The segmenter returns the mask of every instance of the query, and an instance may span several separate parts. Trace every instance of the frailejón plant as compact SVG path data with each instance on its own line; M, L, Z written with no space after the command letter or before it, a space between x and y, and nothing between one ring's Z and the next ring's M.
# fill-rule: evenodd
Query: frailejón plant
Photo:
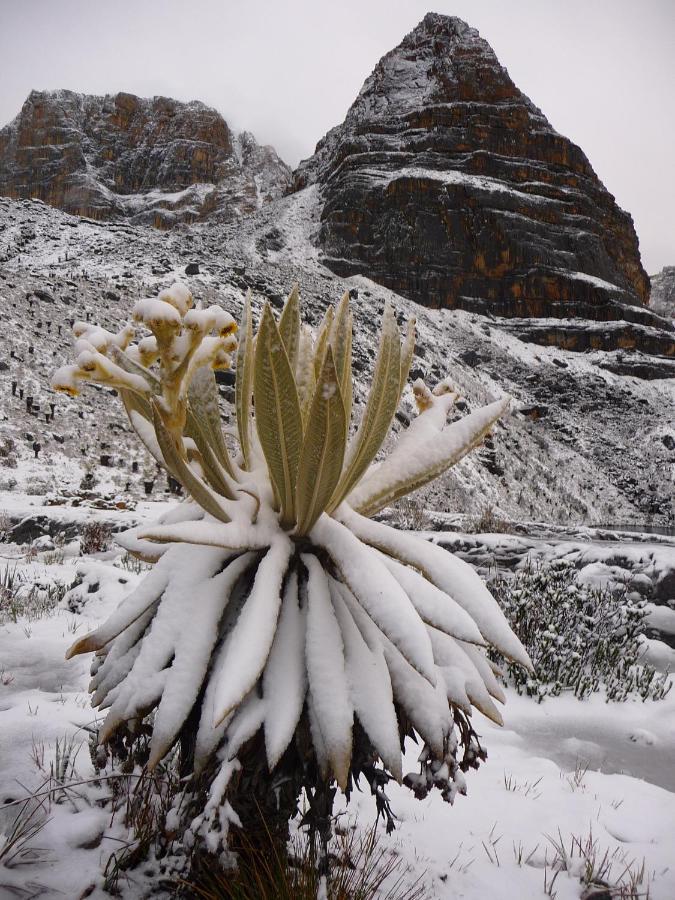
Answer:
M354 777L365 773L383 808L381 786L390 777L403 780L401 744L407 734L422 739L421 771L404 779L419 796L437 786L448 801L465 788L462 771L485 757L469 721L472 705L500 723L494 700L505 699L487 654L487 647L528 668L530 661L483 582L469 566L434 544L373 521L370 516L441 474L481 442L509 404L504 398L447 425L455 395L444 383L432 392L421 380L412 385L419 412L386 459L375 462L399 403L414 352L414 321L401 340L393 310L387 306L369 395L352 436L352 319L348 295L328 310L316 334L301 324L299 294L294 288L278 322L267 304L254 334L249 298L235 340L235 321L220 308L196 309L188 289L177 285L135 305L134 320L151 334L135 339L132 324L113 334L89 324L75 323L77 362L56 372L53 387L73 393L87 380L117 389L133 426L150 453L181 483L190 497L158 522L117 539L131 553L156 565L107 622L74 644L67 656L94 651L92 705L107 711L99 740L132 739L151 713L150 769L179 744L184 773L209 773L207 791L187 830L194 837L203 836L211 850L222 843L245 792L256 789L261 753L278 798L291 785L292 809L301 787L311 799L324 796L323 815L329 815L334 783L348 790ZM236 360L236 434L223 434L214 369L229 367Z

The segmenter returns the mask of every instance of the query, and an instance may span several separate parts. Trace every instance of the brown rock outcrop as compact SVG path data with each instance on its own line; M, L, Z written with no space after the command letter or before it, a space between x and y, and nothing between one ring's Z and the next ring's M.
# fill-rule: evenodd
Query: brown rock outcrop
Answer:
M651 277L651 285L650 308L659 315L671 320L675 319L675 266L665 266L660 272Z
M360 273L428 307L475 309L501 316L550 317L581 316L586 319L624 319L623 305L644 306L649 298L649 281L641 263L631 216L622 210L599 180L581 149L554 130L541 111L517 88L485 40L462 20L430 13L403 41L377 64L341 125L330 131L294 174L294 189L320 183L324 201L319 239L326 265L341 276Z
M15 120L0 131L0 195L18 199L37 198L70 213L101 220L124 219L165 228L211 216L229 221L256 210L262 203L282 195L289 185L290 171L271 147L260 147L250 133L235 135L218 112L197 101L185 103L162 97L143 99L127 93L99 97L66 91L32 92Z

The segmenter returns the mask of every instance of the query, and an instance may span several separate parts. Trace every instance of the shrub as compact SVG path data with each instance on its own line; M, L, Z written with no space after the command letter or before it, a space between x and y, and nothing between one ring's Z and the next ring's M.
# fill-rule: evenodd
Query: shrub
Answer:
M570 689L579 700L604 688L608 700L622 701L635 693L644 699L662 699L670 689L671 683L667 675L660 675L650 666L639 663L644 651L641 642L646 614L644 601L635 601L625 596L618 598L607 590L576 583L574 567L560 563L518 572L512 579L498 579L492 583L491 588L513 629L525 647L534 665L534 672L526 672L510 663L506 666L508 676L518 691L541 700Z
M111 531L111 527L107 524L99 521L93 520L84 525L80 539L80 555L87 555L107 551L110 547Z
M455 397L444 382L433 392L420 380L413 387L420 413L385 460L371 467L391 425L410 367L415 338L412 322L402 342L393 310L386 306L370 395L350 441L352 320L347 293L336 308L329 307L316 335L301 325L298 291L294 288L278 322L266 303L255 338L248 298L236 343L234 320L220 308L192 309L192 294L179 284L136 304L134 318L152 333L133 344L134 328L128 325L116 334L86 323L76 323L77 361L54 374L53 387L75 395L87 380L117 390L134 428L150 453L191 496L160 521L117 539L128 551L156 566L107 622L74 644L68 655L95 651L92 704L108 709L98 740L133 745L138 734L150 735L149 771L178 747L184 787L175 823L187 852L228 850L228 835L235 849L246 855L261 815L278 846L285 848L289 822L302 791L310 805L304 818L313 840L320 838L322 867L326 868L333 798L338 785L348 793L363 774L389 827L394 824L383 789L390 777L406 783L420 798L436 787L447 801L466 791L463 773L486 756L468 719L473 705L501 723L493 698L504 699L484 650L488 643L514 662L530 667L529 659L484 584L470 567L439 547L374 521L369 517L441 474L481 442L508 405L508 397L446 425ZM239 446L236 456L226 449L213 370L230 367L236 353L235 403ZM402 776L402 745L407 735L422 740L420 772Z
M486 505L483 509L480 514L469 518L464 527L467 533L483 534L486 533L509 533L511 529L510 523L506 520L490 505Z

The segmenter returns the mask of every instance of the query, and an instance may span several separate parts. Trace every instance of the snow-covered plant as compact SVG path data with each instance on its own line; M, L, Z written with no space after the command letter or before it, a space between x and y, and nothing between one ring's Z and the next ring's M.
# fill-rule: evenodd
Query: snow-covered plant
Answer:
M346 791L361 772L367 776L382 810L387 806L381 788L390 776L403 781L402 744L407 734L422 740L421 771L404 779L422 797L435 785L450 802L464 787L463 771L485 755L469 722L472 706L500 723L494 700L505 699L486 653L490 646L514 663L530 668L529 659L485 585L469 566L438 546L371 520L375 513L443 473L482 441L508 406L507 397L447 425L456 396L445 382L432 391L420 380L412 386L419 413L384 460L374 462L389 430L406 381L414 349L414 321L402 341L393 309L386 306L371 389L352 435L352 319L348 294L327 312L317 333L302 325L297 287L290 295L278 322L266 303L255 335L247 297L236 347L234 320L220 308L195 309L188 289L177 285L134 307L134 320L152 333L135 341L132 325L114 334L92 325L75 323L77 363L55 373L53 387L75 393L84 380L116 389L143 444L191 496L159 521L116 539L130 552L156 565L107 622L72 645L67 656L94 651L92 705L108 711L99 734L100 742L132 738L144 718L154 714L148 764L151 769L179 742L185 772L209 773L209 792L189 828L215 850L237 817L227 798L244 798L271 783L278 799L291 783L292 806L302 787L325 819L329 815L334 782ZM230 366L236 348L236 429L224 435L213 369Z
M643 663L646 608L644 601L636 601L625 595L617 597L609 591L577 582L575 569L566 562L524 570L508 580L493 581L492 589L514 630L526 648L534 664L534 672L525 672L519 667L508 664L507 674L519 692L535 697L538 701L570 690L579 700L603 689L608 700L623 701L632 696L656 700L664 698L673 684L668 676Z

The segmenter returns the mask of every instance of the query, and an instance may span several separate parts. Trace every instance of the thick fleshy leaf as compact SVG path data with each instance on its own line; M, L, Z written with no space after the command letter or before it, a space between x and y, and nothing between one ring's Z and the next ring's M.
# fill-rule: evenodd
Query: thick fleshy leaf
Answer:
M399 399L406 383L414 354L416 335L416 330L415 328L416 322L415 318L410 318L407 323L406 334L401 351L400 379L399 390Z
M382 553L380 558L407 594L423 621L438 628L452 636L468 642L484 645L485 642L476 624L469 614L447 594L442 591L416 571Z
M330 764L326 744L321 731L318 718L316 714L316 705L310 687L307 694L307 706L311 737L314 750L321 777L326 781L330 776Z
M389 673L381 646L377 651L371 650L353 619L341 592L347 588L331 578L329 582L333 605L343 638L346 669L351 698L357 715L362 726L386 767L400 783L402 776L402 763L398 724L393 702L393 694Z
M263 724L266 706L263 699L258 695L256 690L251 690L239 707L227 728L226 734L227 742L227 757L230 761L235 758L244 744L254 736Z
M306 649L307 674L313 703L313 708L333 773L340 787L346 790L351 760L352 744L353 710L346 673L342 636L331 601L327 576L317 558L310 554L302 554L302 560L308 571L307 595L308 599Z
M331 327L329 337L329 342L332 349L340 390L343 400L347 427L351 416L352 400L352 373L351 364L352 342L352 317L349 305L349 292L345 292L336 310Z
M357 431L348 448L345 469L328 507L329 512L336 508L351 491L361 478L375 457L387 434L399 400L400 376L400 341L395 315L388 304L384 312L381 339L370 392Z
M281 589L292 548L290 540L282 534L275 540L258 566L251 592L245 603L235 626L225 640L222 667L213 677L218 681L215 699L215 722L221 722L242 700L252 688L262 673L274 639L281 602Z
M345 504L340 509L340 519L358 539L417 569L429 580L466 610L476 623L484 639L507 658L532 670L532 664L522 645L510 628L499 606L488 590L480 577L467 563L435 544L407 533L400 532L388 526L363 517L352 510Z
M231 500L235 498L235 487L234 478L230 473L232 469L231 462L227 453L225 458L228 463L229 470L221 464L220 457L214 448L213 444L193 413L189 412L187 430L190 436L197 446L200 456L200 463L205 477L209 485L218 493L226 498Z
M223 437L219 403L219 396L214 372L210 367L202 366L193 375L188 392L188 409L186 425L186 431L195 441L200 448L205 438L211 451L230 478L236 481L234 469Z
M254 374L255 417L259 439L280 503L282 525L287 526L293 524L295 519L295 492L298 466L303 438L303 427L298 395L294 374L270 307L265 305L256 344Z
M486 653L483 649L457 639L456 643L464 651L478 671L490 695L501 703L506 703L506 695L502 686L495 675L491 661L487 657Z
M140 616L119 635L103 656L99 657L99 663L87 688L92 695L91 700L92 707L103 708L112 704L111 693L129 674L141 649L143 637L154 617L159 603L159 598Z
M178 479L185 489L202 508L221 522L229 522L230 518L225 509L223 500L200 478L193 471L183 457L173 436L165 427L159 407L154 400L152 404L153 414L153 423L158 442L167 467L172 474Z
M445 692L445 685L436 668L435 673L436 687L433 686L415 670L387 637L378 630L375 624L355 598L350 598L349 593L343 593L343 598L347 604L357 625L368 643L380 642L391 679L394 700L402 709L416 731L436 753L442 753L445 740L452 728L452 720Z
M106 741L120 723L146 714L161 698L172 673L170 663L174 660L178 646L187 639L196 651L202 636L192 631L194 611L185 598L191 590L206 591L209 581L222 567L223 553L217 549L205 548L193 548L190 565L178 570L172 569L171 576L148 633L144 636L139 653L129 674L115 691L115 698L100 732L100 742ZM163 754L161 747L164 735L161 731L151 754L154 765ZM203 658L194 660L196 667L207 666L211 647L199 645ZM196 693L185 709L182 705L186 698L179 693L173 702L187 715L196 697Z
M263 675L263 696L265 703L265 743L269 769L273 770L290 743L302 713L307 686L305 654L306 610L299 607L297 574L293 571L287 580L275 638Z
M171 547L154 567L144 578L139 585L119 606L106 621L93 631L77 640L67 651L66 660L79 654L95 651L103 647L136 621L151 606L161 597L174 570L188 564L190 549L185 547Z
M324 515L316 523L310 535L315 544L325 549L341 573L341 578L377 625L398 648L408 661L426 678L433 683L435 676L432 650L424 624L407 595L378 556L354 536L351 531L332 518Z
M251 399L253 387L253 371L254 363L253 340L251 309L251 295L249 290L246 296L239 333L239 341L237 351L237 367L235 387L235 400L237 424L244 466L247 470L251 468Z
M416 447L406 446L406 452L394 452L376 468L348 495L348 503L361 514L370 516L404 496L418 489L439 476L482 442L495 423L507 410L510 399L508 397L479 409L446 427L434 438Z
M152 421L152 409L149 402L143 397L130 391L120 389L119 393L131 425L144 446L152 456L161 466L165 466L165 462L159 446Z
M218 625L233 589L241 575L252 565L256 557L255 553L245 553L232 562L221 572L202 582L191 579L191 587L197 600L190 604L183 601L188 610L185 616L186 627L180 629L176 635L174 655L168 673L161 700L155 715L148 766L152 769L169 750L190 713L197 698L209 665L210 658L218 636ZM223 554L208 548L193 548L190 566L191 571L198 567L200 557L215 557L218 568L222 563Z
M315 379L319 377L323 364L324 357L334 316L334 308L330 304L326 309L323 319L318 330L315 345L314 359Z
M314 392L314 396L308 417L298 471L296 495L297 534L301 535L309 532L325 508L332 495L341 473L346 443L346 416L331 346L326 353L323 367Z
M311 330L305 325L301 332L297 365L295 373L302 413L303 427L306 427L307 421L316 383L316 375L314 365L314 341Z
M180 522L164 525L149 525L138 530L138 537L147 541L163 543L184 543L205 546L221 547L225 549L244 551L250 549L262 549L267 547L274 537L269 530L261 526L238 522L223 524L210 520Z
M459 689L460 694L468 699L470 703L498 725L502 725L503 721L499 712L495 706L479 671L457 641L436 629L428 627L434 650L434 656L443 675L448 689L448 699L459 705L459 701L455 697L453 690Z
M285 348L293 373L296 368L299 348L300 332L300 309L299 288L297 282L293 286L284 306L279 322L279 332Z

